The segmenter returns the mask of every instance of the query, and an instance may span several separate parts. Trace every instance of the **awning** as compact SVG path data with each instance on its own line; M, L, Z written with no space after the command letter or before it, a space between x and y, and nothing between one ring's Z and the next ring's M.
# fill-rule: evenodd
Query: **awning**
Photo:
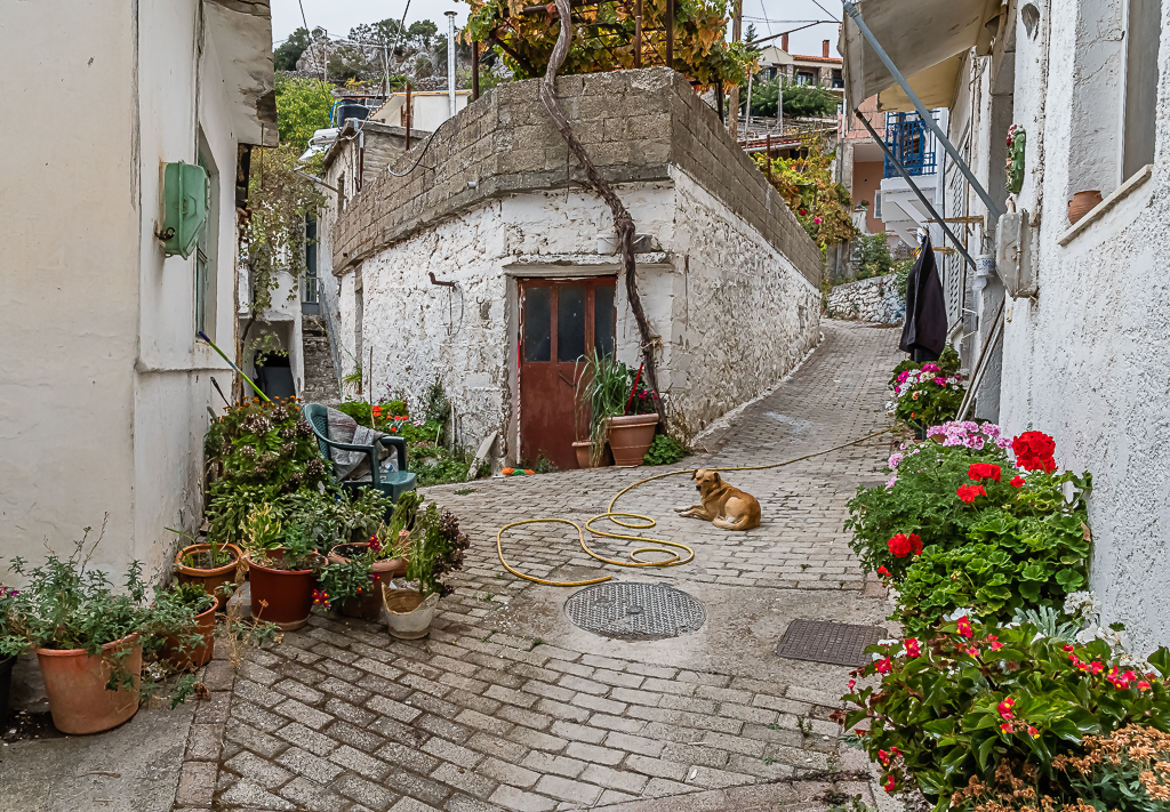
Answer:
M973 47L985 54L997 29L1003 0L854 0L864 21L927 108L949 108L955 100L963 57ZM914 107L883 64L850 15L845 14L839 49L843 55L848 109L853 109L872 96L879 93L879 111L911 111Z

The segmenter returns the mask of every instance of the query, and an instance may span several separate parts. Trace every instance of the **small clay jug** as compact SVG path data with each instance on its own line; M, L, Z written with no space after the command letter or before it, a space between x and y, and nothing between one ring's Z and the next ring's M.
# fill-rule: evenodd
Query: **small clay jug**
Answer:
M1074 224L1096 206L1102 202L1103 198L1100 190L1090 190L1075 193L1069 204L1068 213L1070 224Z

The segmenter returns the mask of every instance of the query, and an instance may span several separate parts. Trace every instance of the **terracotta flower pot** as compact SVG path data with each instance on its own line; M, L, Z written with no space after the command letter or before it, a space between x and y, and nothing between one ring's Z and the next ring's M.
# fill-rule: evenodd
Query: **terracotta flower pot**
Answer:
M658 414L648 414L619 416L609 418L608 423L609 446L612 450L615 466L636 466L642 464L643 459L653 440L658 420Z
M338 607L342 615L348 617L358 617L370 620L377 620L380 616L382 607L381 584L395 577L399 577L405 574L408 562L407 558L395 558L374 561L371 566L371 573L375 576L371 581L370 587L363 596L342 602ZM369 546L368 542L339 544L332 548L327 558L330 563L343 563L355 557L354 552L358 555L363 555Z
M420 639L428 634L436 611L440 596L436 593L432 593L424 598L419 591L407 589L391 589L388 584L383 584L383 599L388 630L392 637L407 640Z
M242 556L242 551L236 546L228 543L219 547L233 557L231 563L209 568L185 565L183 561L187 556L205 554L210 558L211 544L197 544L185 547L176 554L175 563L177 578L180 583L202 583L206 592L217 599L217 610L223 610L226 605L227 597L221 589L223 585L234 581L238 563Z
M1069 204L1068 213L1070 224L1074 224L1096 206L1102 202L1103 198L1100 190L1091 190L1089 191L1082 191L1075 193Z
M0 726L6 722L9 710L10 703L11 681L13 669L17 659L14 655L0 660Z
M166 639L159 655L162 660L176 670L192 670L206 664L212 658L214 647L215 617L217 606L214 605L194 617L195 627L183 635L169 635ZM190 638L197 634L202 638L203 642L191 647Z
M593 463L592 459L593 443L586 441L577 441L572 443L576 456L578 468L582 468L603 467L611 465L613 461L608 445L603 448L600 458L596 466Z
M316 582L315 569L284 570L257 563L249 556L245 556L251 585L251 614L254 619L275 623L283 630L290 631L302 627L308 620L312 606L312 592ZM278 549L269 553L268 557L278 562L283 558L283 550Z
M41 649L37 651L54 726L64 734L86 734L104 731L122 724L135 714L139 705L138 690L142 666L142 645L137 633L105 645L100 655L91 655L84 649L63 650ZM120 687L116 690L107 690L106 686L111 676L121 670L133 678L133 687ZM113 658L127 648L129 653Z

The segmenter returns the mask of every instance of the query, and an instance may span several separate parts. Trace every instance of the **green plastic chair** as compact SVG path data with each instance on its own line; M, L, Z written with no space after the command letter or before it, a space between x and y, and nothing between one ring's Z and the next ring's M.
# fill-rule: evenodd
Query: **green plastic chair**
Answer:
M417 475L407 470L406 440L401 436L384 436L378 439L386 446L395 448L399 471L382 472L377 464L378 456L373 445L350 444L331 440L328 435L328 425L327 406L315 403L306 403L301 411L312 428L323 456L327 461L332 462L332 449L366 453L371 471L371 479L367 481L342 480L341 484L355 490L364 487L372 487L391 497L396 502L400 494L417 488Z

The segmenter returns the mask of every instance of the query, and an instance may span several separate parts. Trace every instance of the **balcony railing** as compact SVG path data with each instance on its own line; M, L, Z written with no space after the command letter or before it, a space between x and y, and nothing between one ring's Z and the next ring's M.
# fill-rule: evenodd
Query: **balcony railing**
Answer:
M911 176L918 176L936 174L936 140L934 135L917 113L887 113L886 118L886 128L885 137L886 145ZM901 176L892 161L886 156L884 163L884 177L888 178Z

